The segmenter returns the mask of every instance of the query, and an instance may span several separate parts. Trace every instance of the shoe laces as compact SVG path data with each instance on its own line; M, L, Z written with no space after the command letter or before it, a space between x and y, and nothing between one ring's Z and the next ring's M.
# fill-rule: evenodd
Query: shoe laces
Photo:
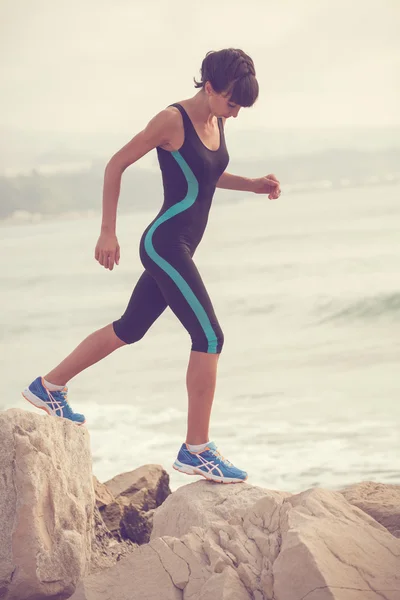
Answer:
M68 391L67 387L66 387L59 391L59 392L62 397L64 402L67 404L69 404L68 399Z
M234 466L229 460L224 457L218 449L214 449L216 450L211 450L212 454L213 454L218 458L225 464L230 467L232 467Z
M57 394L61 395L61 399L56 400L58 399L54 396L54 391L47 390L48 394L54 404L55 403L57 406L57 408L61 408L66 405L67 405L71 408L69 403L68 400L67 393L68 395L68 389L69 388L65 387L61 390L57 390Z
M76 414L73 410L68 400L68 388L66 387L59 391L59 392L61 395L63 400L62 400L65 404L64 403L64 408L67 408L67 413L69 410L70 414Z

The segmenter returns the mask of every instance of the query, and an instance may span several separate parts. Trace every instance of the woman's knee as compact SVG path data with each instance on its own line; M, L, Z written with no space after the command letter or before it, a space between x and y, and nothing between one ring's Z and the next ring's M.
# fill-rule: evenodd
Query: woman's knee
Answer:
M122 319L117 320L112 323L114 330L114 332L119 339L126 344L132 344L141 340L144 336L146 332L141 328L133 327L127 323Z
M201 335L197 334L191 336L192 342L192 351L204 352L214 354L221 354L224 343L224 333L220 327L214 327L213 330Z

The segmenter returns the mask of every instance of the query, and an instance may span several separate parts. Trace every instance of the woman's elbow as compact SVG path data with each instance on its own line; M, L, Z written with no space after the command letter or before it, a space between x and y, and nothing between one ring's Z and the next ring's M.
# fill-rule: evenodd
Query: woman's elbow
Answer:
M119 157L117 152L116 154L112 156L106 165L105 169L105 173L109 174L122 175L122 174L128 166L128 164L124 164L123 160L122 162L120 155Z

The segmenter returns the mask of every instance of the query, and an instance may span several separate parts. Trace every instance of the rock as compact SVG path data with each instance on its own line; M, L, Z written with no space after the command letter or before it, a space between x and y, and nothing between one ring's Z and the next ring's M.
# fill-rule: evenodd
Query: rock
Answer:
M181 488L172 494L154 514L155 519L162 513L157 527L176 528L176 537L163 533L161 538L153 534L149 544L141 546L139 550L150 549L158 556L158 562L149 552L145 558L151 563L151 578L159 583L154 589L143 588L143 582L132 581L132 574L143 573L143 555L136 548L128 558L123 558L117 567L93 577L86 578L79 593L72 600L140 600L157 600L167 598L191 598L195 600L249 600L253 597L243 580L257 587L257 578L252 565L257 559L261 568L257 547L252 548L247 535L242 528L243 520L249 507L259 500L263 500L267 491L247 485L222 486L200 481ZM122 565L131 578L132 585L128 594L125 581L121 589ZM272 502L282 502L289 494L272 492L269 497ZM162 578L168 573L168 584ZM264 540L265 549L269 548L268 542Z
M89 573L95 573L112 566L122 558L134 550L138 546L129 540L117 540L107 528L100 514L99 510L95 507L94 514L94 519L95 525L93 530L92 543L92 556Z
M93 475L93 483L96 502L97 509L100 509L110 504L115 501L115 499L110 491L105 484L100 483L97 478Z
M67 599L72 595L73 600L301 600L400 600L399 487L367 482L336 492L316 488L294 495L267 490L244 483L224 486L205 481L188 484L170 495L167 474L158 465L150 465L119 476L104 486L92 479L88 432L68 421L12 410L0 415L0 466L2 475L0 493L0 598L11 600ZM140 547L121 538L139 539ZM106 527L103 515L111 527L112 533Z
M219 485L206 481L198 481L179 488L155 511L151 539L165 535L180 537L186 533L193 527L207 528L219 518L226 520L237 517L250 505L259 499L264 497L266 490L258 487L246 484ZM268 493L277 498L287 498L290 493L270 491Z
M85 574L90 564L94 505L94 497L91 471L92 465L88 430L65 419L53 418L15 409L0 413L0 471L2 476L0 486L0 597L6 600L36 600L40 598L63 600L73 594L78 582Z
M101 516L106 526L117 541L130 540L136 544L143 544L149 541L153 523L153 517L154 509L146 512L140 510L135 504L131 504L127 498L121 497L101 510Z
M145 511L156 508L161 505L164 501L171 493L169 486L169 476L165 470L159 465L149 464L140 467L132 471L118 475L105 484L113 496L117 499L124 497L132 504Z
M153 511L144 513L133 504L129 504L131 505L125 506L120 528L122 538L131 540L138 544L145 544L150 540L150 536L152 529Z
M76 592L70 600L177 600L182 600L182 590L175 586L168 571L164 567L158 554L150 545L139 546L135 551L108 570L95 575L91 575L81 582Z
M400 541L389 534L385 528L364 512L348 503L340 493L317 489L313 489L288 498L279 511L278 527L281 538L279 554L273 562L273 588L276 599L297 600L306 596L308 600L351 600L397 600L400 596Z
M383 484L366 481L348 487L341 491L346 500L359 508L368 514L380 523L396 537L400 538L400 485Z
M121 522L123 517L124 511L124 505L120 501L114 500L113 502L103 508L100 512L102 518L105 524L108 529L117 539L121 539Z
M158 507L170 494L169 483L169 476L160 465L146 465L132 471L118 475L105 484L99 484L95 479L96 501L100 509L101 516L106 526L118 541L127 539L137 544L143 544L149 541L152 528L152 521L154 509Z
M221 572L217 572L214 576L207 580L202 588L199 597L198 595L199 600L209 600L213 599L224 600L252 600L252 597L241 581L238 575L232 567L227 567Z
M243 484L232 486L219 486L204 482L197 482L177 489L156 512L150 546L163 539L173 552L188 564L190 574L184 589L184 597L206 600L217 598L296 600L303 598L317 600L400 600L400 541L395 538L380 524L360 509L348 503L342 494L315 488L296 495L282 494ZM179 579L176 570L165 565L174 581ZM181 571L181 585L187 575Z
M206 600L217 598L233 600L272 600L298 600L304 596L313 600L400 600L400 544L385 528L398 535L399 486L389 486L367 482L348 488L340 493L316 489L294 495L265 490L248 485L220 486L201 481L183 487L172 494L154 513L154 525L149 544L141 548L150 548L158 554L159 562L153 559L152 566L153 577L162 586L163 570L167 572L173 585L146 592L146 600L159 599L161 589L167 599L180 589L187 598ZM105 590L116 600L141 598L145 592L139 587L127 595L114 583L115 571L100 575L108 580L101 583L88 578L81 591L88 600L107 598ZM127 500L133 497L139 505L146 506L135 491L133 495L119 496L120 505L131 510L130 528L136 524L141 511ZM134 550L128 558L131 569L143 571L143 555ZM144 499L148 490L142 489ZM125 565L126 558L122 558L121 565Z

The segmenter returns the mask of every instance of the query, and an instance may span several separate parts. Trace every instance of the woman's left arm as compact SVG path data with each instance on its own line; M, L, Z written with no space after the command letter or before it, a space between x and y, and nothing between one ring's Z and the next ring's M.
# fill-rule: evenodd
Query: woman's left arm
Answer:
M226 172L224 172L219 179L216 185L218 188L250 192L261 194L268 194L269 199L275 199L279 197L281 192L280 187L280 183L273 174L258 178L248 178L231 174Z

